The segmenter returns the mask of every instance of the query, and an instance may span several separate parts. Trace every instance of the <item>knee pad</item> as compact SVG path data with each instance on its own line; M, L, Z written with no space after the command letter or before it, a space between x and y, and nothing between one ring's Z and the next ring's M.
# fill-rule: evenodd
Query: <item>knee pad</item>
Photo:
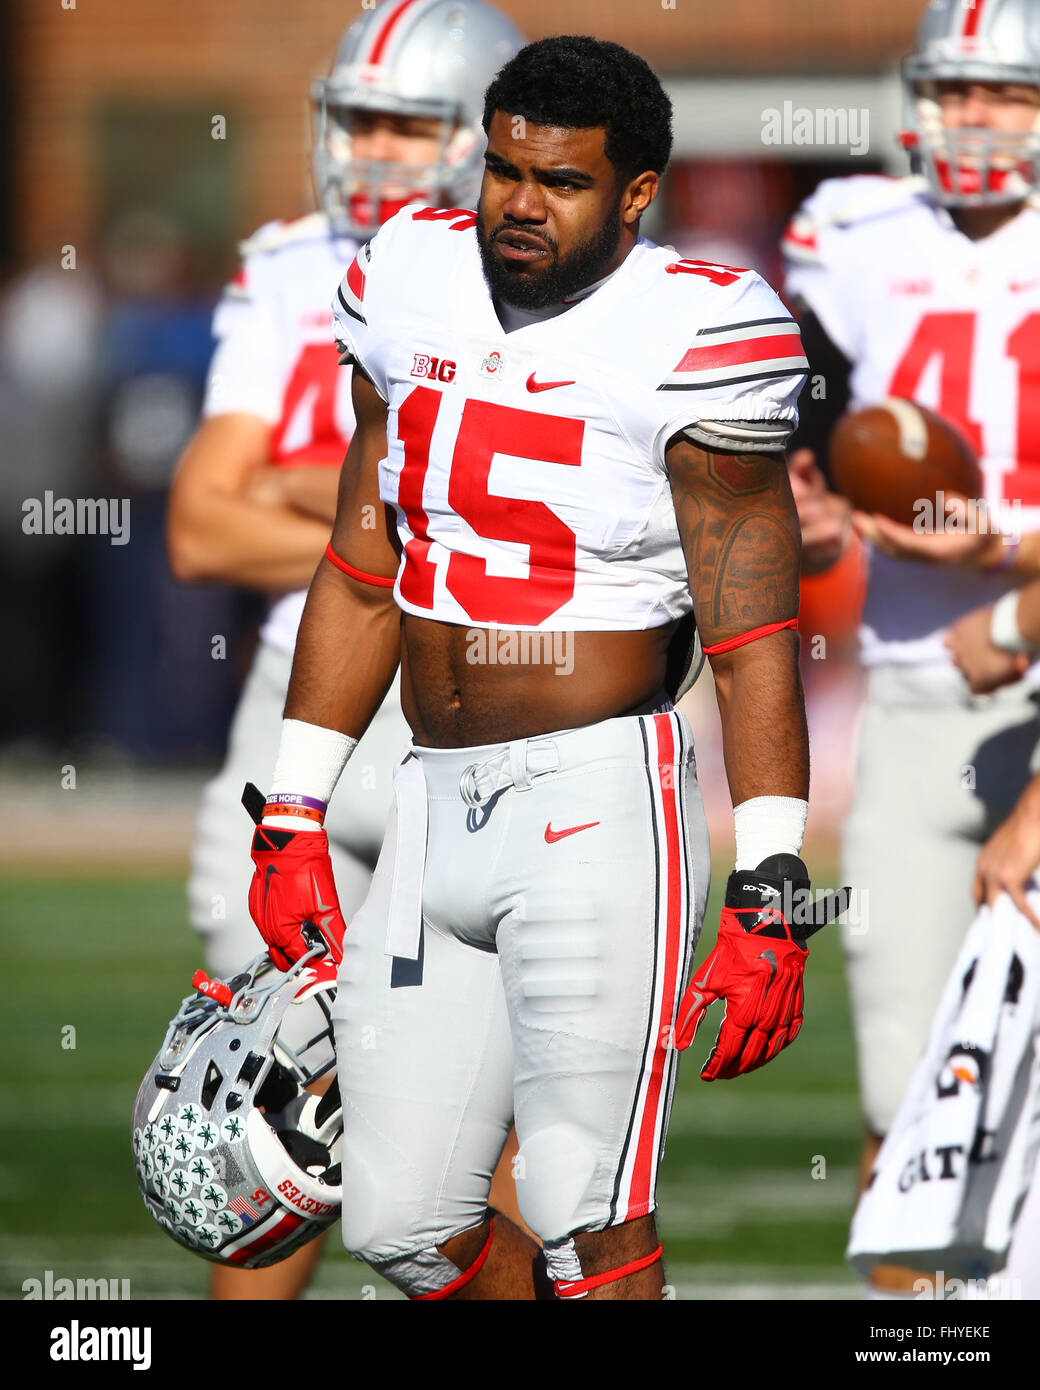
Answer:
M356 1148L350 1144L345 1133L342 1143L342 1179L344 1195L341 1221L342 1241L349 1254L370 1263L379 1256L380 1247L387 1241L391 1225L389 1195L384 1192L383 1185Z
M610 1270L591 1276L585 1276L572 1237L562 1241L545 1245L544 1253L547 1272L558 1299L583 1298L594 1288L619 1281L650 1266L662 1257L662 1248L660 1244L646 1255L629 1261Z
M543 1242L561 1241L597 1218L584 1207L597 1166L597 1152L591 1138L580 1125L560 1123L545 1127L524 1140L520 1147L514 1166L518 1203L525 1222Z
M351 1142L349 1126L342 1145L342 1237L345 1248L413 1299L445 1298L477 1274L490 1251L491 1231L478 1258L466 1269L461 1269L436 1248L483 1220L458 1220L454 1228L438 1229L429 1219L419 1199L418 1175L405 1165L378 1161L393 1155L366 1148L361 1142Z
M493 1219L489 1221L488 1234L476 1259L466 1269L461 1269L438 1250L435 1246L378 1263L372 1263L372 1268L415 1301L443 1300L463 1287L473 1279L483 1266L490 1252L494 1226Z

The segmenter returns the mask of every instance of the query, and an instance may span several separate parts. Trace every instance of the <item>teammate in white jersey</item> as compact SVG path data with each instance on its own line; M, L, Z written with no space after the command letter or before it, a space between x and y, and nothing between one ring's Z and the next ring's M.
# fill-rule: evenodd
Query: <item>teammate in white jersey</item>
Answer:
M968 610L991 603L1040 567L1040 213L1034 203L1040 156L1040 6L1033 0L940 0L929 7L905 71L910 129L907 139L919 175L901 180L859 177L825 182L807 202L787 234L788 291L805 306L802 329L810 362L827 377L828 404L819 410L805 397L802 440L822 452L828 422L844 409L890 397L912 398L960 426L978 452L993 529L944 533L941 501L934 533L920 533L879 516L854 520L872 546L860 648L869 672L869 697L860 737L855 804L844 829L844 872L867 897L869 922L845 933L867 1139L864 1179L920 1053L941 991L974 913L972 891L978 847L1013 806L1036 762L1040 735L1033 682L1018 682L990 699L973 698L943 642L946 629ZM800 447L791 458L807 568L823 569L840 554L848 535L849 505L827 489L811 451ZM910 1289L913 1274L878 1266L872 1279L877 1289Z
M671 148L670 104L645 62L618 46L572 36L529 45L501 71L485 95L486 167L478 211L403 210L359 254L340 287L336 318L359 420L343 474L334 536L308 593L268 811L254 838L250 906L277 963L298 957L313 926L342 958L336 1012L338 1070L344 1104L343 1227L345 1244L415 1299L535 1298L542 1264L535 1244L486 1208L491 1167L515 1115L519 1209L541 1241L556 1297L660 1298L661 1252L654 1225L655 1190L679 1048L689 1043L708 1003L726 998L726 1018L703 1075L730 1077L768 1062L801 1028L805 919L784 898L809 883L800 853L808 782L808 751L797 659L798 526L782 454L805 364L796 328L776 296L752 271L682 259L638 236ZM395 775L395 810L367 901L345 930L317 818L399 664L413 746ZM679 1004L708 891L709 854L688 726L669 700L669 654L692 610L715 673L736 826L736 858L716 947ZM365 529L373 508L386 524Z
M477 0L388 0L359 18L341 39L330 77L314 83L315 175L323 210L294 221L268 224L242 246L242 267L224 293L213 320L217 347L211 366L202 422L182 458L170 498L169 541L173 569L182 580L226 582L271 594L258 650L235 715L224 767L207 787L197 828L189 893L192 924L203 937L209 972L227 978L261 946L245 903L250 864L242 852L242 786L248 780L267 783L273 768L295 640L308 584L326 544L335 514L339 469L354 427L349 372L341 370L330 334L330 297L365 237L407 203L476 201L484 139L480 124L483 88L494 72L524 41L508 19ZM352 912L366 894L391 805L391 771L409 744L396 682L375 716L329 815L328 824L341 901ZM285 1263L262 1271L216 1270L213 1291L217 1297L284 1297L299 1291L318 1251L313 1244Z

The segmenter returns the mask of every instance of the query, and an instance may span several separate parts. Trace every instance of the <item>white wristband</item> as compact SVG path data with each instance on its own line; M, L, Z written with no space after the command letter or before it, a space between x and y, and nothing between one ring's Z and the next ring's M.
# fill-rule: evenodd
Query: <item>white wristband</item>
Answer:
M279 750L268 795L280 793L300 795L327 803L348 760L357 745L358 740L331 729L292 719L283 719ZM321 830L320 824L299 817L274 816L265 818L265 823L297 830Z
M735 868L739 870L754 869L766 858L781 853L800 855L808 809L807 800L777 796L762 796L747 800L734 808L734 823L736 847Z
M1018 609L1020 597L1020 590L1015 589L1002 596L994 605L991 614L989 635L991 643L999 649L1011 653L1028 653L1034 651L1035 647L1023 638L1018 622Z

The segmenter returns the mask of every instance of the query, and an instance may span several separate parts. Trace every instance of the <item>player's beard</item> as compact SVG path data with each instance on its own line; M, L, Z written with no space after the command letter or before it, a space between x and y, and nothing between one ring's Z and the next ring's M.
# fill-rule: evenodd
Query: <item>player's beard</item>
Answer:
M566 257L560 257L558 243L542 227L518 223L499 223L485 237L480 214L475 225L484 277L494 298L517 308L536 309L548 307L582 290L604 276L618 248L621 234L619 199L595 235L578 244ZM529 270L521 263L510 264L495 257L491 246L498 233L511 230L529 232L542 240L548 248L551 259L547 268Z

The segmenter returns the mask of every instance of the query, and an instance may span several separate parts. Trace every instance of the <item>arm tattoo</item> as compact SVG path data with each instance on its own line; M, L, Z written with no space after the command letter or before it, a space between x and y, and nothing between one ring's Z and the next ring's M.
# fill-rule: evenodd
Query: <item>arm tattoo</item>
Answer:
M678 527L686 559L696 618L704 642L709 645L771 622L786 620L798 614L800 531L782 454L713 452L684 440L676 442L667 452L667 462Z

